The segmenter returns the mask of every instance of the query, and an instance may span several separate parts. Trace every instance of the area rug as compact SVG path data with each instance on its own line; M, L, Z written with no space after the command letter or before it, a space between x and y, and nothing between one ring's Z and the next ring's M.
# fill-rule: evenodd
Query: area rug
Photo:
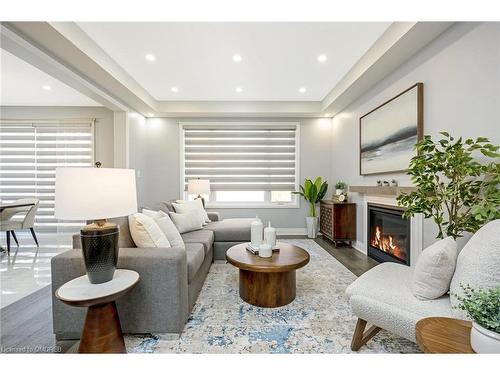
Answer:
M295 300L287 306L270 309L255 307L246 303L240 299L238 289L238 269L229 264L217 263L212 265L196 304L180 338L175 340L160 334L140 335L129 335L125 337L128 353L351 353L350 343L356 320L351 311L344 290L357 277L311 239L283 240L308 250L311 258L309 264L297 271L297 295ZM419 352L418 347L413 343L383 330L359 351L362 353L412 353Z

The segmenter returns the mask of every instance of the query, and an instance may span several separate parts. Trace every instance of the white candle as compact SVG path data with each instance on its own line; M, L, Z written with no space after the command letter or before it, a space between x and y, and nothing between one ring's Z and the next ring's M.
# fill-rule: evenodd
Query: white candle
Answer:
M264 243L260 246L259 251L258 255L261 257L266 258L273 256L272 255L272 248L269 244L265 243Z
M269 221L268 225L269 226L264 229L264 242L269 245L272 247L270 248L274 248L276 244L276 229L272 227L271 226L271 222Z
M255 248L260 248L258 247L262 244L263 234L263 225L261 220L257 217L256 218L251 224L251 246Z

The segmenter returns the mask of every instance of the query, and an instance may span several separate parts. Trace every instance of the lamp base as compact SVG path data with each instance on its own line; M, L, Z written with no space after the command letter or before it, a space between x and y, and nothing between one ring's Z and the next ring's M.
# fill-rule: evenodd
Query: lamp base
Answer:
M200 195L199 195L194 199L201 199L203 207L204 209L205 207L205 202L204 198Z
M81 229L81 244L84 261L87 273L90 283L95 284L105 283L112 280L116 268L118 255L118 250L119 229L116 224L100 221L88 225Z

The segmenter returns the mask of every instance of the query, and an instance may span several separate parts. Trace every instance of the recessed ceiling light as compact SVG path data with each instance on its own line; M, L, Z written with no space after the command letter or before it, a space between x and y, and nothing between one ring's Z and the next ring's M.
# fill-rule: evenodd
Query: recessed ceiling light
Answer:
M238 93L240 93L244 90L240 87L236 87L235 91Z
M317 61L321 63L325 62L327 60L327 56L324 54L322 54L317 57Z
M325 113L325 117L329 117L332 115L329 113Z
M152 117L155 115L152 113L148 113L147 115L148 117Z
M154 55L150 53L149 53L145 55L145 59L148 61L152 62L156 60L156 59L155 55Z
M175 86L173 86L172 88L171 86L171 91L175 93L176 93L180 90Z
M51 91L51 86L47 85L43 85L42 88L43 89L47 91Z
M300 89L299 87L299 92L301 93L305 93L307 91L305 87L301 87Z
M242 59L241 55L237 54L235 54L234 56L233 54L233 58L232 56L234 62L241 62L242 60Z

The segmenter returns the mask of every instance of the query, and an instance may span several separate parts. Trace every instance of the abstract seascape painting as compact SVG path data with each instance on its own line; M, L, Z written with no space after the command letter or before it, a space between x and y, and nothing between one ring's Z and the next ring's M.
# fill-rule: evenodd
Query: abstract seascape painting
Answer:
M411 87L360 118L360 175L366 175L405 171L408 167L410 160L415 154L414 146L417 141L422 139L423 127L423 83L417 83Z

